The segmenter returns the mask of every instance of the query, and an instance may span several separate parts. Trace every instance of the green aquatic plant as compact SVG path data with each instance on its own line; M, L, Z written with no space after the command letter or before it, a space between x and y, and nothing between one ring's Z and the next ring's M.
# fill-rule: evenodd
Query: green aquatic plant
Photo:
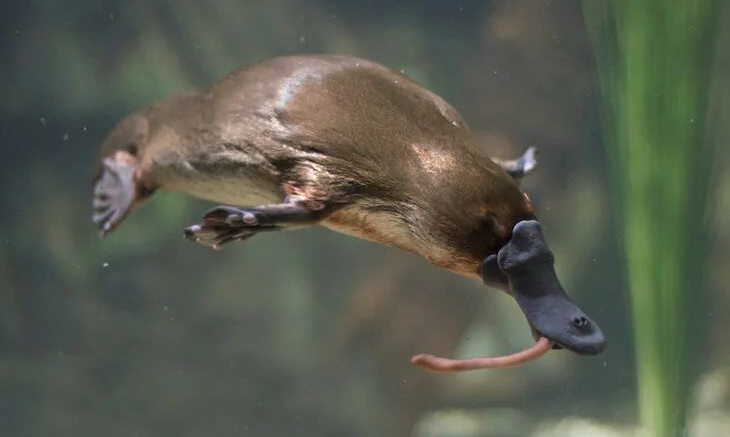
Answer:
M625 253L633 319L640 420L650 435L660 437L684 435L687 395L694 368L692 343L700 328L696 310L703 293L703 267L707 251L706 219L709 203L714 149L709 135L707 112L716 28L715 20L722 3L714 0L691 1L639 0L589 1L583 3L585 18L595 46L598 74L602 97L602 112L607 156L617 199L617 221Z

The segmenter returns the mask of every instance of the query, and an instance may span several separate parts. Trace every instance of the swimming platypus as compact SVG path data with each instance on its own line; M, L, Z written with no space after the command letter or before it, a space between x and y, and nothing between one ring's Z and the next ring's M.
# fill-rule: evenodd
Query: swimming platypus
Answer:
M344 56L295 56L275 58L234 72L206 91L175 96L132 113L118 124L102 146L94 181L94 221L105 235L117 227L130 211L158 189L181 191L200 198L229 205L213 208L204 215L202 222L184 230L186 238L214 248L264 232L317 225L415 253L439 267L498 286L514 296L539 340L530 352L507 359L447 362L431 356L414 357L414 362L435 370L460 370L507 365L544 353L550 346L566 348L582 354L599 354L606 342L599 328L565 295L553 271L552 255L544 240L530 200L520 189L517 181L535 165L534 148L517 160L493 160L478 146L465 122L446 101L404 76L374 62Z

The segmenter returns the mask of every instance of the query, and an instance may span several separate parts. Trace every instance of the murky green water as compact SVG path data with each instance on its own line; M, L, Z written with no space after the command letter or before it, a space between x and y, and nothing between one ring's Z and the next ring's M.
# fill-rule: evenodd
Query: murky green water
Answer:
M0 436L430 436L462 437L635 436L649 405L688 409L689 437L730 436L730 301L728 264L730 200L728 137L728 33L721 24L713 37L688 46L643 33L646 27L626 19L619 31L635 30L596 66L595 29L577 3L521 0L441 2L214 0L208 2L82 1L70 3L5 1L0 9ZM102 241L90 221L92 167L101 142L121 116L174 93L207 87L235 69L277 55L333 52L371 59L407 75L444 98L460 112L480 146L497 158L514 158L530 144L540 148L539 167L523 181L556 257L556 269L569 295L600 324L610 341L607 351L593 358L557 351L517 369L450 375L428 373L409 364L411 355L422 352L461 357L510 353L532 344L531 332L513 299L474 280L435 268L416 256L318 228L261 235L216 252L182 239L182 229L198 221L211 204L173 193L158 193ZM661 114L630 125L626 132L648 134L643 144L622 141L605 110L619 102L629 123L655 104ZM665 115L690 100L706 128L693 128L694 137ZM638 204L662 226L631 237L624 226ZM647 285L673 282L675 301L648 285L630 290L626 259ZM611 67L629 78L614 88L604 86ZM666 66L696 74L696 80L675 81ZM643 369L643 414L639 414L637 367ZM681 56L696 47L710 53L703 59ZM656 53L655 62L638 62L635 54ZM727 21L728 8L718 3L714 15ZM690 258L668 256L675 248L693 252ZM662 84L637 90L632 80L651 85L655 76ZM658 336L641 335L644 319ZM671 145L652 143L658 131ZM675 220L665 214L687 210Z

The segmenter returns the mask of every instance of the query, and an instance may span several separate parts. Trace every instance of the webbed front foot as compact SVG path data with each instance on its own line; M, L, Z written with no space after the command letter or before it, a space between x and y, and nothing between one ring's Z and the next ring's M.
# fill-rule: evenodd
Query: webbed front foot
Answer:
M520 158L509 160L504 160L494 159L494 161L502 167L511 177L517 181L519 181L527 174L534 170L537 165L537 161L536 157L538 153L538 149L533 146L529 146Z

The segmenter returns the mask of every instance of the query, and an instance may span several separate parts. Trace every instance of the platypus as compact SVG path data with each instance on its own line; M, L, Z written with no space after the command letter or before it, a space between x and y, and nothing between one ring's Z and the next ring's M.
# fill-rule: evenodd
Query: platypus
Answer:
M450 360L424 355L414 357L413 362L433 370L450 371L513 365L540 355L552 347L563 347L581 354L601 353L606 342L600 328L567 297L554 274L553 259L528 196L520 190L519 179L535 166L535 148L514 160L491 159L477 143L464 120L445 100L403 75L372 61L347 56L281 56L233 72L206 91L178 95L136 111L119 122L101 147L94 179L93 219L104 236L116 228L131 211L159 189L179 191L224 205L208 210L200 223L183 230L188 239L215 248L265 232L316 225L418 254L434 265L500 288L514 296L527 318L538 342L530 349L509 357Z

